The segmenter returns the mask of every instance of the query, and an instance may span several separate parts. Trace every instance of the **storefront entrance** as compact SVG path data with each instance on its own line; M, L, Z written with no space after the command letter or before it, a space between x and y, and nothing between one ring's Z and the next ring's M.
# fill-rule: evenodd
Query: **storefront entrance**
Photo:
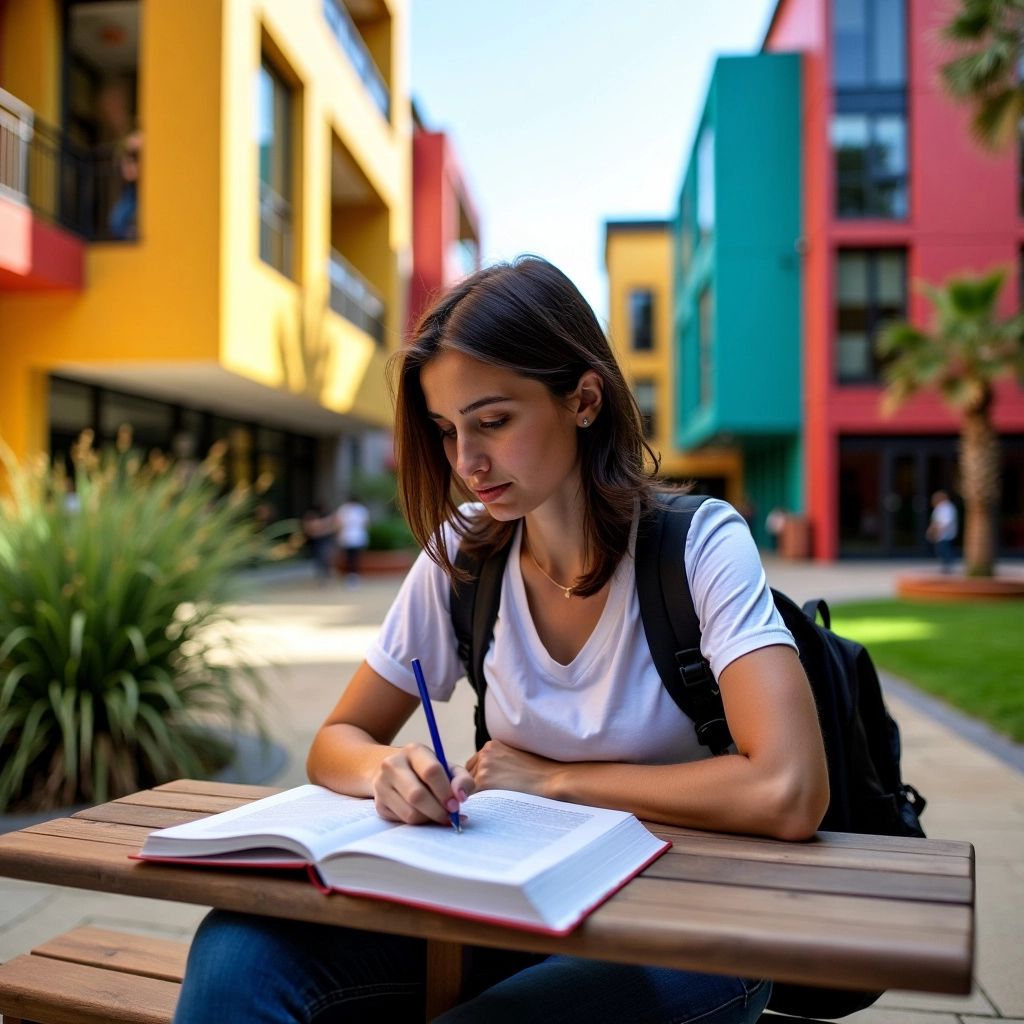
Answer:
M910 557L927 555L931 552L924 536L930 514L930 494L942 488L957 496L956 440L952 437L932 438L848 438L840 440L839 481L840 556L891 557Z
M914 557L932 554L924 535L930 515L930 495L940 489L949 491L962 514L957 468L957 440L954 436L936 437L840 438L839 469L839 557ZM1024 556L1024 437L1002 437L1001 497L996 522L997 545L1001 556Z

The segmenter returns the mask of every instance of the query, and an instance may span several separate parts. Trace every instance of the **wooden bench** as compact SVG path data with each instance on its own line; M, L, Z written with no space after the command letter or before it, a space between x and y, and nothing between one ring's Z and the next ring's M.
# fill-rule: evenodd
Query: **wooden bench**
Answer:
M57 937L0 966L0 1013L5 1024L170 1024L172 1018L188 954L188 944L92 927L80 927ZM760 1018L760 1024L815 1024L819 1022L767 1013Z
M80 926L0 965L0 1011L6 1024L169 1024L172 1018L186 961L189 944L91 927Z

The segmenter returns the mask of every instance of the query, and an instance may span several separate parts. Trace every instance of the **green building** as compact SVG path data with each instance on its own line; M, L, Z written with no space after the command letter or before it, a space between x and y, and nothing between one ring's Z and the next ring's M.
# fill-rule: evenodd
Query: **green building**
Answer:
M675 332L678 346L676 444L684 450L732 448L741 452L747 503L753 507L755 535L763 542L765 514L772 508L801 509L801 250L801 148L800 55L763 53L755 56L724 57L717 60L686 170L675 219Z

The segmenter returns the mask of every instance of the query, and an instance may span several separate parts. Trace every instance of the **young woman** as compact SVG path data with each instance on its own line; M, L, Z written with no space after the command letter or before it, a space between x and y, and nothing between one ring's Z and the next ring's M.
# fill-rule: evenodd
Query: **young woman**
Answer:
M410 572L371 650L314 740L307 764L311 781L374 801L381 816L398 822L446 824L470 792L499 787L629 811L645 818L690 827L801 839L814 833L828 802L826 765L814 704L791 637L774 608L753 541L742 518L724 502L707 501L694 516L683 559L702 629L702 647L718 680L736 752L713 758L697 743L692 723L672 702L651 660L638 610L632 554L639 514L656 498L652 454L643 440L638 411L595 316L563 273L537 257L481 270L450 291L422 318L415 336L397 359L396 443L400 491L410 526L425 550ZM201 926L191 952L177 1021L326 1021L423 1018L424 948L417 940L213 912ZM720 1024L755 1021L768 1001L770 982L568 958L481 952L475 957L467 1000L442 1017L443 1021L663 1021ZM488 743L448 778L428 745L391 746L395 734L419 706L410 659L420 657L435 700L446 700L462 673L449 611L449 588L460 543L482 551L511 543L493 641L485 660Z

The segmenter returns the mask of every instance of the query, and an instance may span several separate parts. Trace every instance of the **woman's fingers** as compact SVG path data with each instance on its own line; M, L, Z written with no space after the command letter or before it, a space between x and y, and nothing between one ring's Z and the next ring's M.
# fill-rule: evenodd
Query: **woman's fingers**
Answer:
M459 765L451 765L452 770L451 791L461 803L477 789L476 783L471 773L466 767Z
M387 819L417 824L433 821L443 824L450 823L450 814L458 810L460 789L467 797L474 787L472 777L460 766L455 766L451 782L432 750L420 744L409 744L382 762L374 786L374 800L379 814Z

